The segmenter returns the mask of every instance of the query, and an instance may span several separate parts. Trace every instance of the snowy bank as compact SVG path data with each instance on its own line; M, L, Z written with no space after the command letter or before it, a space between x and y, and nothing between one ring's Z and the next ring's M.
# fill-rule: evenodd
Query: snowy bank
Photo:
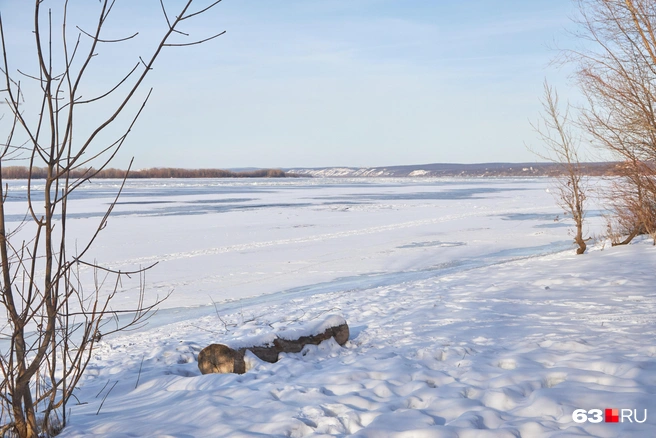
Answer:
M539 257L523 257L497 263L451 271L434 277L379 287L299 295L286 302L256 303L220 317L231 324L222 324L216 315L190 318L148 330L103 340L77 396L83 404L71 406L71 423L62 437L184 436L328 436L333 435L441 437L556 437L560 436L629 437L656 437L656 295L653 284L656 250L647 240L634 245L596 250L580 257L570 251ZM275 364L259 362L244 375L201 375L196 366L197 351L209 343L255 336L292 321L313 321L329 312L341 313L350 322L352 339L342 348L332 341L305 348L300 354L285 355ZM571 416L575 409L634 409L649 412L646 423L576 423Z

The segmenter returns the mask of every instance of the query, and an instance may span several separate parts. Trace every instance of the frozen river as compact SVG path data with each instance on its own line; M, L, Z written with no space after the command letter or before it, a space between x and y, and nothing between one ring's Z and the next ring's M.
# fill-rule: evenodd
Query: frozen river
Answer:
M549 190L551 182L541 179L201 179L129 180L105 230L101 234L88 258L116 269L127 269L159 263L147 273L147 293L160 295L174 291L162 308L203 306L259 296L263 294L359 289L433 277L521 257L547 254L572 248L571 221L564 219ZM99 180L76 191L69 209L69 248L82 245L102 218L120 185L117 180ZM24 216L25 182L16 181L11 184L8 208L11 220L18 221ZM126 285L115 304L129 306L137 288L136 284ZM599 212L593 211L588 215L594 221Z
M137 331L104 336L98 344L71 407L71 422L62 437L181 436L414 436L449 437L656 436L654 424L656 296L653 291L654 246L644 237L627 247L610 247L603 239L592 243L584 256L575 256L570 223L553 199L549 179L224 179L220 180L131 180L88 258L115 269L132 269L157 263L147 274L146 291L150 300L173 291L154 318ZM247 374L200 375L197 364L198 351L212 343L237 343L317 323L331 313L344 317L350 327L350 339L342 348L330 340L296 354L283 354L274 365L251 358ZM76 193L69 209L68 252L85 243L110 205L120 184L116 181L96 181ZM629 410L647 423L580 423L573 413L607 408ZM7 206L14 230L25 213L25 183L14 181ZM139 281L124 282L112 308L130 308L135 304ZM585 235L597 237L604 227L599 207L590 205ZM80 269L86 290L92 286L93 271Z
M433 278L517 259L554 253L573 247L570 231L573 222L564 218L550 191L554 182L544 179L474 179L297 178L291 179L172 179L128 180L106 226L85 258L116 270L132 270L155 264L146 274L147 303L172 293L149 323L151 327L215 313L215 303L222 312L237 311L247 305L284 303L299 296L349 290L361 290ZM69 206L68 237L69 250L84 247L120 189L120 180L97 180L73 192ZM26 216L26 181L11 181L6 209L14 227ZM120 293L111 301L114 309L133 309L138 298L139 277L123 281ZM86 291L92 290L94 280L91 268L80 267ZM587 214L598 224L598 211ZM37 180L36 193L43 187ZM106 293L114 283L107 282Z

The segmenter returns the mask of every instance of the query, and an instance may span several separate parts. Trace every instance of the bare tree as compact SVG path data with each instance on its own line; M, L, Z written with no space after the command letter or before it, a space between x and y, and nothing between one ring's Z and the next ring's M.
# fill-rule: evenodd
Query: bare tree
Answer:
M628 234L628 239L619 239L614 243L628 243L636 235L646 233L654 234L656 189L654 166L656 162L656 114L654 106L656 99L656 3L652 0L578 0L580 14L579 35L584 41L583 49L566 51L564 59L576 65L576 77L580 89L587 100L587 104L582 110L581 124L588 132L593 143L603 150L609 152L612 158L623 163L621 179L615 180L609 195L610 208L615 211L623 224L619 227Z
M638 160L634 159L624 161L617 169L620 178L612 178L606 192L607 206L611 213L607 218L607 233L613 246L629 244L636 236L643 234L649 234L656 243L656 191L653 177L654 171L649 165Z
M72 193L87 183L109 164L123 145L147 102L152 89L136 101L138 92L164 48L197 44L216 38L221 33L190 41L180 28L185 22L212 9L220 0L195 7L193 0L186 0L176 14L171 14L164 3L160 0L162 19L166 24L161 37L154 45L150 55L138 57L123 76L108 84L104 93L93 95L85 85L96 79L91 67L106 45L130 43L138 34L113 39L106 35L116 0L95 1L96 19L92 24L69 23L69 1L56 2L56 10L44 7L45 0L34 0L32 15L33 53L33 63L22 69L12 64L11 41L0 15L0 97L8 110L1 122L5 140L0 150L0 304L7 318L0 323L0 435L9 432L22 437L43 436L66 424L66 405L88 364L94 344L107 334L143 323L164 297L147 298L144 286L145 266L129 272L101 266L89 257L91 246L105 226L117 200L111 204L91 237L79 248L72 250L67 243L71 224L68 214ZM9 161L22 161L29 167L26 214L22 222L14 223L6 210L9 195L2 171ZM113 310L110 303L133 274L139 281L139 296L132 309ZM118 136L107 142L122 113L132 114ZM38 165L46 169L45 181L35 184L31 173ZM85 117L84 127L79 121L82 112ZM87 281L89 271L93 274L93 281ZM93 125L88 121L96 114Z
M546 152L533 151L537 155L559 165L561 175L556 177L556 200L563 210L571 216L575 224L574 241L578 247L577 254L583 254L586 250L586 238L584 238L584 226L587 179L584 175L580 164L578 148L579 142L572 132L571 125L570 108L568 104L564 112L560 112L558 94L544 81L544 94L542 102L543 110L541 117L542 124L538 123L533 126L544 144Z

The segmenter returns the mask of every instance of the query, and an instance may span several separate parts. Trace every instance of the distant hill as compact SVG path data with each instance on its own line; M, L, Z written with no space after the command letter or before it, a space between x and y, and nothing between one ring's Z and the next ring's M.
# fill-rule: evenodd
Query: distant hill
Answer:
M552 163L492 163L470 164L435 163L431 164L357 168L353 167L296 168L282 169L243 168L226 170L216 169L151 168L130 171L128 178L272 178L299 177L525 177L556 176L562 174L562 166ZM581 164L585 174L593 176L613 175L619 163L599 162ZM22 166L9 166L2 169L3 179L24 179L29 177L29 168ZM99 171L94 178L124 178L125 170L109 168ZM33 168L32 179L44 179L47 174L47 168ZM70 174L75 179L96 171L93 169L79 169Z
M300 176L315 177L516 177L556 176L562 174L563 170L561 165L553 163L491 163L469 164L441 163L410 165L360 168L354 167L297 168L284 169L286 173ZM584 173L591 176L612 175L618 163L600 162L580 163Z

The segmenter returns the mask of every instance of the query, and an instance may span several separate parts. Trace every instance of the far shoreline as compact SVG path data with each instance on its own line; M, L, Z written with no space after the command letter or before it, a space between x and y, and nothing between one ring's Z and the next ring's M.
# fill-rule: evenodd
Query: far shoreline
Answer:
M454 178L559 177L566 174L567 170L562 163L538 163L485 163L473 164L441 163L376 167L340 167L336 166L313 168L250 168L230 170L208 168L204 169L168 168L163 167L129 170L110 168L101 170L90 168L76 169L70 173L70 178L119 179L168 179L173 178L188 179L265 178L423 178ZM617 162L583 162L576 165L584 176L607 177L622 175L622 164ZM2 168L2 180L31 179L46 179L48 169L36 167L31 169L25 166L11 166Z
M198 178L293 178L302 176L279 169L257 169L241 171L234 171L219 169L193 169L171 168L153 168L127 171L113 168L98 170L91 168L71 171L70 178L80 178L91 177L95 179L126 179L151 179L158 179L181 178L185 179ZM2 168L2 178L6 180L29 179L45 179L47 175L47 168L36 168L30 169L24 166L11 166Z

